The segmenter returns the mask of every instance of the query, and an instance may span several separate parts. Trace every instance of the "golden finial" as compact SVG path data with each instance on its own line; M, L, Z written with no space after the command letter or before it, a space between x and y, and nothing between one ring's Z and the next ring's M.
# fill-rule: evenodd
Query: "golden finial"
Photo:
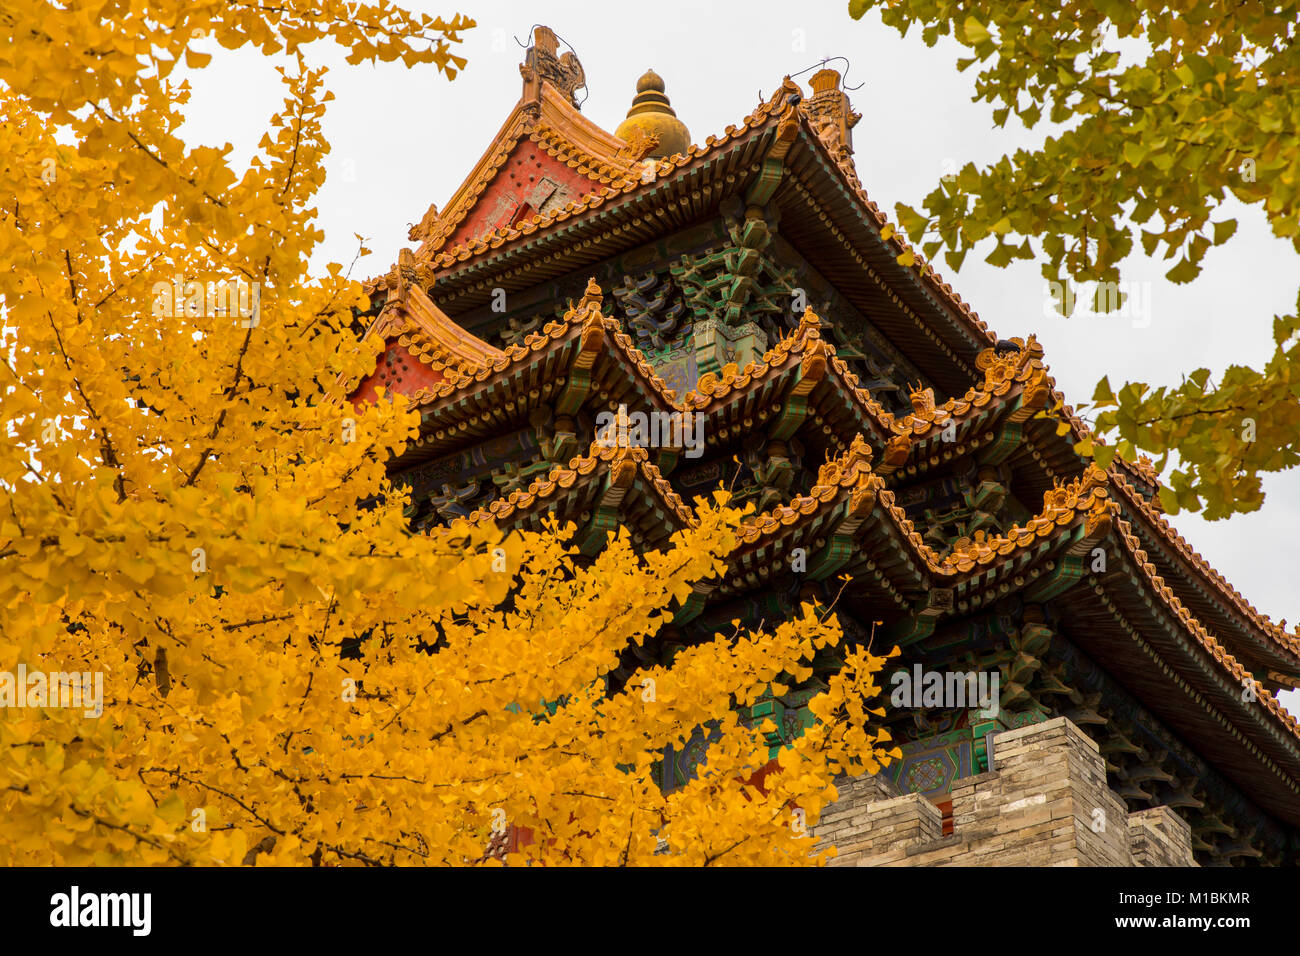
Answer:
M652 158L658 158L688 151L691 143L691 137L685 125L679 120L666 95L664 80L650 68L641 76L636 85L637 93L625 119L617 129L615 135L626 141L632 142L646 136L656 137L658 142L647 155Z
M652 91L662 93L665 91L664 80L652 69L648 69L638 81L636 88L638 93L643 93Z

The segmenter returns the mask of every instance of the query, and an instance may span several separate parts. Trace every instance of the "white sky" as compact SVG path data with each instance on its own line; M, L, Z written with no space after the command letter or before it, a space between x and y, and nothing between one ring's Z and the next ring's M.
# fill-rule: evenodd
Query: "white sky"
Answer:
M589 88L583 114L610 131L624 118L640 74L652 66L664 79L671 102L697 143L741 120L788 75L833 55L848 57L852 103L863 116L854 133L857 168L870 196L893 218L896 201L918 206L943 173L1040 143L1047 129L995 128L988 103L971 103L975 70L960 75L953 66L959 47L947 39L928 49L915 29L904 39L872 14L853 22L844 0L794 5L765 0L678 0L598 6L572 0L464 0L461 7L408 1L406 7L447 17L459 11L478 20L456 52L470 63L453 83L430 67L348 66L337 48L318 45L310 56L333 67L325 85L336 95L325 118L329 178L318 197L319 223L328 237L312 263L352 262L360 232L374 253L357 263L358 278L386 271L431 201L444 206L493 137L520 94L519 63L533 23L545 23L573 47L584 66ZM1074 403L1087 400L1103 373L1115 384L1134 377L1155 384L1177 384L1181 373L1206 365L1217 379L1228 364L1261 365L1271 353L1271 317L1294 311L1299 262L1289 244L1272 236L1259 209L1232 211L1241 224L1229 246L1209 251L1201 277L1189 286L1174 286L1162 277L1173 263L1129 258L1123 279L1149 283L1150 322L1138 328L1130 318L1047 318L1037 261L996 270L971 253L959 274L936 262L940 271L1001 337L1037 335L1059 385ZM1300 620L1292 577L1300 561L1300 472L1267 478L1264 510L1213 524L1184 513L1175 525L1255 606L1275 619ZM284 95L271 63L252 51L229 52L211 45L212 66L190 75L194 91L183 133L192 145L234 145L234 162L244 164ZM1282 695L1291 710L1300 715L1300 693Z

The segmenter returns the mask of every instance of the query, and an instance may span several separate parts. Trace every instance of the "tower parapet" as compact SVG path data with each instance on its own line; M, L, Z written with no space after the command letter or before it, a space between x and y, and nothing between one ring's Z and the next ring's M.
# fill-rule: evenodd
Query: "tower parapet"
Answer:
M836 781L843 796L823 812L816 831L820 848L832 843L838 850L832 866L1194 866L1190 829L1174 810L1164 806L1128 813L1123 800L1107 786L1106 767L1097 744L1065 716L994 735L994 769L956 782L952 791L952 833L943 836L942 812L918 793L900 794L890 780L868 777Z

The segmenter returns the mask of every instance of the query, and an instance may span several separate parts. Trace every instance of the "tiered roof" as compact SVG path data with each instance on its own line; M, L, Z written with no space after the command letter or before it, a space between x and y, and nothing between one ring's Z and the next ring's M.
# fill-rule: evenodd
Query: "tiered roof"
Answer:
M582 455L572 417L584 406L703 413L710 445L758 430L778 441L813 423L829 457L812 488L748 518L722 580L703 585L678 617L696 615L704 604L763 586L802 547L813 580L849 572L860 598L890 608L890 638L917 641L945 617L961 616L1016 591L1032 601L1058 599L1070 610L1074 636L1176 732L1186 734L1268 812L1300 825L1300 726L1265 689L1300 683L1300 640L1263 616L1179 536L1159 512L1157 477L1148 463L1115 462L1104 472L1073 447L1092 433L1063 401L1034 338L1001 342L870 201L853 168L846 122L827 122L789 78L738 126L674 156L642 162L647 143L624 143L580 117L571 93L535 67L524 67L526 93L442 216L433 211L413 233L421 248L370 291L388 303L369 331L415 356L438 376L394 383L422 412L421 436L393 465L398 469L526 424L543 407L558 416L550 472L473 514L473 520L537 527L546 514L585 519L582 549L594 552L620 524L643 546L658 547L693 518L669 479L674 456L596 444ZM704 376L681 398L665 384L616 320L602 313L604 296L594 279L563 317L501 352L449 319L484 307L493 289L522 290L567 275L701 219L734 193L781 209L781 231L935 383L911 392L912 412L896 417L876 402L823 336L821 320L811 312L757 361ZM926 543L894 500L893 485L976 451L1012 467L1019 498L1043 501L1037 514L997 535L977 534L941 556ZM565 203L492 227L478 212L525 140L590 184ZM1091 570L1098 548L1111 559L1107 570ZM423 292L434 281L440 306Z

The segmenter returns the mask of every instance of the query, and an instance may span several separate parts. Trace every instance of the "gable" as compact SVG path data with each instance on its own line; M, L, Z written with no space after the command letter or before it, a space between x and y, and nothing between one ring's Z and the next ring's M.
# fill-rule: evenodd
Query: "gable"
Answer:
M378 358L375 372L365 379L348 398L357 406L378 401L377 389L381 387L389 394L396 393L409 398L415 395L420 389L433 386L447 377L442 371L421 360L396 339L390 339L384 352Z
M641 161L656 140L636 136L632 142L616 137L585 118L569 98L557 91L549 81L525 82L525 95L507 118L482 157L442 211L432 204L419 223L411 228L408 237L421 243L415 257L427 261L440 249L453 247L502 228L508 229L535 216L544 216L562 210L569 201L577 202L607 186L621 187L642 177Z
M601 188L603 184L553 157L530 137L517 143L474 202L472 207L443 243L450 246L490 233L499 228L513 227L536 215L546 215Z
M503 358L504 353L482 341L450 320L415 282L419 276L410 250L402 250L398 263L389 274L378 281L377 288L384 290L387 300L379 315L365 334L383 340L384 349L377 358L375 371L346 393L354 405L376 400L378 387L413 399L424 390L459 374L471 374Z

